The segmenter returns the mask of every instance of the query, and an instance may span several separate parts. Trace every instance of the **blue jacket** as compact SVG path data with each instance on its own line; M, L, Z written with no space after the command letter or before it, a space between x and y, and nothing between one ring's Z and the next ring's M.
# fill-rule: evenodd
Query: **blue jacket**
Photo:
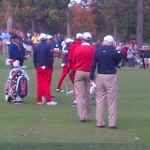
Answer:
M21 66L22 66L24 61L24 57L20 50L19 49L18 45L14 44L16 43L11 43L8 50L9 52L9 59L18 60L19 60Z
M116 74L117 72L116 68L119 63L120 62L122 58L122 54L117 52L115 48L111 46L99 46L96 50L92 63L91 70L90 79L92 80L94 79L94 75L96 67L97 64L97 73L100 74Z
M52 68L54 60L53 55L52 49L50 45L48 45L45 41L41 41L39 44L34 47L33 52L33 61L35 68L45 66L48 68Z

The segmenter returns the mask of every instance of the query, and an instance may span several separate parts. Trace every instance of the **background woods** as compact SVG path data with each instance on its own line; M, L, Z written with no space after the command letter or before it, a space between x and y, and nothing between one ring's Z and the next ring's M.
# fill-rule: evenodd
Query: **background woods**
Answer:
M109 33L114 35L115 39L125 42L131 39L136 41L140 47L144 41L150 40L150 27L150 0L81 0L80 4L74 1L66 0L42 0L44 1L36 0L0 0L0 27L10 30L15 27L26 32L47 32L54 33L59 32L63 34L68 36L73 35L77 32L91 31L95 36L97 38L101 38L105 35Z

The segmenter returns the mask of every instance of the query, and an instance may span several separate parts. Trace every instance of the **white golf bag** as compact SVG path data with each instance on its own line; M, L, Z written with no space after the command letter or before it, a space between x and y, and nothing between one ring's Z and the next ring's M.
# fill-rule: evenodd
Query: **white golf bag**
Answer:
M10 59L7 59L6 62L7 65L11 65L13 66L11 70L10 71L9 76L6 82L5 87L5 100L9 102L16 103L21 103L23 102L23 98L25 98L27 96L28 92L28 82L29 78L27 74L24 69L25 67L26 66L21 67L18 60L14 61Z

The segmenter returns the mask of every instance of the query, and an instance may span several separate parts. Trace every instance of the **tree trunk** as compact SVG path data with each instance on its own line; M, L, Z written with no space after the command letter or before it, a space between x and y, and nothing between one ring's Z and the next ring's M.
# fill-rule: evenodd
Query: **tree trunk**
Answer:
M8 2L6 6L7 14L7 23L6 21L7 27L7 28L8 33L11 29L12 31L12 17L11 8L11 4L9 3Z
M67 6L66 11L67 23L66 22L67 28L67 36L70 37L70 26L69 13L69 8Z
M33 34L35 31L35 22L32 18L31 25L31 33Z
M12 30L12 16L8 16L7 21L7 30L8 32Z
M114 39L117 43L118 37L117 39L118 26L118 7L116 5L114 8L115 14L114 22L113 33Z
M143 4L144 6L143 2L144 4L143 0L138 0L137 5L137 32L136 30L137 33L136 34L137 38L136 36L137 40L136 38L136 44L139 46L137 47L141 47L143 43L143 17L144 9Z
M116 20L114 24L113 35L114 39L117 43L118 38L117 40L117 35L118 25Z

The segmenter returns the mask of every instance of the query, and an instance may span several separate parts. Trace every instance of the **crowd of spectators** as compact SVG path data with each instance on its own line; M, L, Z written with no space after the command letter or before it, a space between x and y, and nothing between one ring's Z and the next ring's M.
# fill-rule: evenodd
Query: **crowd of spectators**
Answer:
M123 58L121 63L121 67L126 67L133 68L138 67L146 69L149 69L150 67L150 46L148 45L144 45L141 47L139 47L131 41L126 44L122 43L120 43L116 46L116 50L118 50L122 52ZM15 33L16 34L20 37L20 43L19 47L23 54L23 55L27 54L28 55L33 55L33 50L34 46L38 44L40 41L39 39L40 33L34 32L33 34L29 33L30 32L25 33L14 28L14 29L9 32L8 33L6 29L1 29L0 34L0 54L3 55L7 55L8 53L8 48L11 42L11 35ZM53 35L49 35L49 39L51 42L51 43L53 50L58 51L62 51L64 43L65 38L59 33ZM101 40L99 38L96 43L95 42L96 47L101 44ZM56 58L60 58L62 55L55 53L56 57L54 56Z
M139 47L135 44L136 45L130 44L126 44L120 43L116 48L116 49L121 51L123 55L123 59L121 65L123 67L127 67L132 68L139 67L145 69L150 69L150 46L146 45L141 46L143 47Z
M18 35L20 39L19 42L20 40L20 46L19 44L20 49L24 54L24 55L26 54L33 55L33 50L34 46L36 46L40 41L40 33L35 32L32 34L28 32L27 33L20 31L16 29L14 29L8 32L6 29L1 29L0 34L0 54L3 55L8 55L8 48L11 43L11 38L12 34L16 34ZM62 41L64 41L64 40L63 36L59 33L53 35L49 35L49 39L51 40L51 44L53 48L54 49L58 51L61 51L62 49Z

